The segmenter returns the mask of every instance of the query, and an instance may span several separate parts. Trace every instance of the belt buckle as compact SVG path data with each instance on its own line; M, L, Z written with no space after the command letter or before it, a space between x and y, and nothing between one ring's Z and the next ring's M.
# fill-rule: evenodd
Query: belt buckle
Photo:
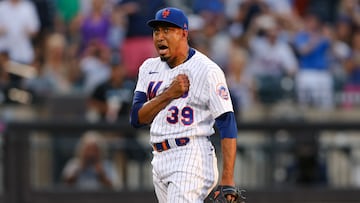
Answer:
M176 138L175 141L177 146L183 146L187 144L189 142L190 138L188 137L183 137L181 138Z

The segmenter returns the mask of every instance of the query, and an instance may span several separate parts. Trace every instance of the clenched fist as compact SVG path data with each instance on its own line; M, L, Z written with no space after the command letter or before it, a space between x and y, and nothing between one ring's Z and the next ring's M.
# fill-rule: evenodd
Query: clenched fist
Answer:
M173 99L176 99L180 97L185 94L185 93L189 91L190 83L187 75L183 74L180 74L176 76L172 82L169 87L166 91L170 94Z

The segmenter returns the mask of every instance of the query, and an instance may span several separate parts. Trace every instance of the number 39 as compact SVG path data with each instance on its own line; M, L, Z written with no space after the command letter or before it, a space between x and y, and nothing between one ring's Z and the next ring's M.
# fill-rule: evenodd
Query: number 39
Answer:
M179 110L177 106L173 106L168 109L171 115L167 116L167 121L172 124L176 124L180 120L183 125L191 125L193 122L193 110L191 107L187 106L181 109L180 116L179 114Z

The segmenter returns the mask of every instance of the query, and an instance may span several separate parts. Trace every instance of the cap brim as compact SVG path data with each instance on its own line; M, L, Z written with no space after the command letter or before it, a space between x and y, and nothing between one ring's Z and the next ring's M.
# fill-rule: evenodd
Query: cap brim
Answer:
M154 28L158 25L161 24L165 24L163 23L173 25L175 27L182 28L178 25L173 23L173 22L165 20L149 20L147 23L147 25L153 28Z

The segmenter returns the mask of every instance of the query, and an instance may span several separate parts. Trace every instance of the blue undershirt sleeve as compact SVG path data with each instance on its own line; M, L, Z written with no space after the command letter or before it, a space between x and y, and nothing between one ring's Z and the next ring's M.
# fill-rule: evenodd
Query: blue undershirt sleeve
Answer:
M139 128L145 126L147 125L145 124L140 124L138 121L138 112L139 110L147 100L146 93L137 91L134 94L132 106L130 114L130 124L135 128Z
M238 130L237 129L237 125L234 113L232 112L226 112L215 119L215 124L219 131L221 139L228 138L236 138Z

